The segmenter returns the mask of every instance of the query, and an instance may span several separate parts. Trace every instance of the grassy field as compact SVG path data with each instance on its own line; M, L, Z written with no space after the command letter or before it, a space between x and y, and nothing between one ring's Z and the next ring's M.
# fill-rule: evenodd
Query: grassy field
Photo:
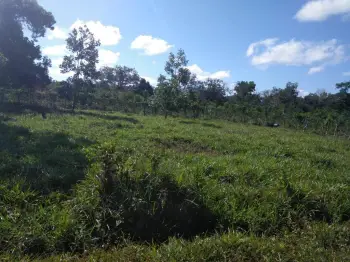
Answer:
M0 260L9 261L34 259L48 261L281 261L350 261L350 141L333 137L325 137L279 128L257 127L226 122L175 118L149 117L92 111L81 111L74 114L49 114L45 120L39 115L28 113L0 116L0 172L2 181L0 188Z

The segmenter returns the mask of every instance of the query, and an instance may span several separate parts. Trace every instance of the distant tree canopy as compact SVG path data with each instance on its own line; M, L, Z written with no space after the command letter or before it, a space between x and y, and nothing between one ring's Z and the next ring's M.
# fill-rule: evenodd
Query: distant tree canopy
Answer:
M40 46L36 44L38 37L44 37L47 29L53 29L55 22L53 15L41 7L36 0L0 0L0 48L1 58L0 85L4 85L14 87L22 87L20 86L32 87L36 85L45 85L51 82L48 73L48 69L51 65L51 61L47 57L43 57L41 53ZM24 28L28 29L31 34L31 39L25 36L23 30Z
M255 92L256 84L252 81L246 82L248 81L240 81L238 82L237 82L234 88L234 92L235 91L238 98L243 99L251 95Z
M336 88L340 90L340 92L347 93L348 93L348 92L350 89L350 81L348 82L344 82L338 83L336 84Z
M134 90L136 91L134 92L142 96L150 96L154 94L154 91L152 86L151 86L149 82L148 82L143 78L142 77L140 81Z
M41 54L40 47L37 43L39 37L44 37L47 29L53 29L55 22L53 15L45 10L34 0L0 0L0 103L8 101L19 103L23 102L44 104L54 107L107 110L117 110L125 112L149 114L161 114L165 117L179 115L190 117L220 118L232 121L261 125L276 126L275 122L287 127L309 129L324 134L345 134L350 137L350 82L341 82L334 86L340 92L333 94L321 91L301 97L299 94L298 83L289 82L283 87L257 92L255 81L237 81L231 91L222 79L200 79L188 69L188 60L184 50L180 49L175 53L170 53L164 67L164 73L160 74L154 87L133 68L120 65L99 67L99 42L85 25L73 30L66 41L68 53L60 66L61 73L70 73L70 77L63 81L51 83L48 73L52 61ZM29 29L30 37L24 36L24 29Z
M134 68L130 68L126 66L115 66L114 68L110 67L103 67L100 71L100 79L105 85L118 87L121 90L132 90L138 85L140 81L140 77L136 70Z

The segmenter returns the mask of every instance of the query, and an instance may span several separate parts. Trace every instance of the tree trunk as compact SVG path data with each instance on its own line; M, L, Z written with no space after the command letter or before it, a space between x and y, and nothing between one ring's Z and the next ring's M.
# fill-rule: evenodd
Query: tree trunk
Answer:
M143 107L143 114L145 117L146 113L146 104L144 102Z
M76 106L76 102L77 98L76 95L73 95L72 109L73 113L75 110Z

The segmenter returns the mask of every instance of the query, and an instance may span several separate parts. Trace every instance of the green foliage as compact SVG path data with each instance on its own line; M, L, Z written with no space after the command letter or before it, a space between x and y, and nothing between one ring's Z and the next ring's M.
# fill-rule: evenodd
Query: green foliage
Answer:
M42 56L39 45L36 44L37 38L44 37L47 29L52 29L55 22L53 15L38 4L36 0L0 0L0 32L1 36L0 47L1 59L0 86L9 86L13 88L19 88L23 86L32 88L37 85L46 85L50 83L50 79L48 75L48 69L51 65L51 61L47 58ZM27 28L32 35L32 40L24 36L23 27Z
M336 86L337 89L340 89L341 92L347 93L350 88L350 82L340 82L342 83L337 83Z
M81 94L84 94L83 99L84 99L83 104L85 104L88 96L92 88L92 82L90 81L97 79L98 73L96 69L96 65L98 62L98 52L97 47L100 46L100 42L95 40L93 35L86 26L77 29L73 29L66 41L68 51L72 53L68 56L64 56L62 64L60 66L62 73L66 73L73 72L74 74L72 78L68 80L72 95L69 95L73 101L72 108L74 112L78 98L81 98Z
M255 92L256 84L252 81L246 82L248 81L241 81L237 82L234 88L234 90L239 98L242 99L247 98L245 97L250 96Z
M335 84L340 91L337 95L320 92L303 97L298 97L298 83L288 82L284 88L274 88L259 94L253 81L238 81L232 95L223 80L215 79L198 80L189 70L185 52L181 49L175 54L171 53L165 65L166 76L160 75L155 89L133 69L125 66L105 67L97 71L99 43L86 26L74 29L67 40L68 54L60 66L62 73L74 73L67 81L49 83L48 70L52 62L41 55L40 46L36 45L37 38L45 36L46 29L53 29L55 19L34 0L0 0L0 112L0 228L0 260L11 261L41 259L52 261L76 260L109 261L345 261L350 251L350 195L349 178L350 136L350 107L349 82ZM83 110L74 113L75 107L133 113L143 112L144 117ZM191 120L152 116L159 114L198 118ZM315 132L325 137L288 130L283 127ZM24 25L32 34L32 39L23 36ZM218 120L218 118L258 126L235 124ZM67 102L72 103L73 112L67 110ZM47 85L46 90L35 85ZM280 129L270 129L281 125Z
M102 82L101 86L107 86L116 88L120 90L129 91L130 91L134 90L137 85L138 85L140 81L140 77L135 69L124 66L116 66L115 68L107 67L103 67L100 71L100 78Z
M181 103L181 90L186 88L191 78L191 73L186 67L188 63L184 50L180 49L176 55L171 52L165 66L165 71L169 76L167 79L164 75L160 75L158 79L158 83L155 95L156 97L157 105L160 107L166 118L170 112L179 111L179 106Z
M128 116L115 113L104 113L93 111L78 111L74 114L48 114L45 120L29 111L15 115L8 114L1 119L1 175L3 183L0 189L0 256L2 260L15 260L53 255L48 261L79 259L126 261L180 261L225 260L272 261L280 257L287 261L318 261L323 259L342 261L350 251L348 239L350 212L348 162L350 145L348 140L331 137L325 137L287 130L236 124L223 121L209 121L154 117ZM31 165L33 181L27 184L29 174L20 169L24 165ZM85 170L81 165L80 160L90 163ZM11 179L6 179L6 172L10 172ZM54 184L46 181L62 181Z

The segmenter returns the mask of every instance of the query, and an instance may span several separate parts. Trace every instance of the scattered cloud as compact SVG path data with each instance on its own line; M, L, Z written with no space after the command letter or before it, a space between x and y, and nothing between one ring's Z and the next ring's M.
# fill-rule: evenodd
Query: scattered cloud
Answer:
M48 38L49 40L58 39L67 39L68 35L66 31L66 30L60 28L60 27L57 26L53 29L55 30L49 31Z
M55 68L53 67L49 69L49 74L52 78L53 79L57 81L61 81L65 80L69 77L73 76L74 74L75 73L71 72L65 74L61 73L61 72L60 68Z
M85 22L78 19L71 25L69 29L59 27L55 27L55 29L49 33L48 38L49 40L58 39L62 40L68 38L68 32L72 30L81 26L86 25L96 38L101 41L101 46L110 46L118 44L122 37L119 28L109 25L104 25L99 21L89 21ZM46 55L52 59L52 66L50 69L50 74L54 79L59 80L65 79L73 74L70 73L66 74L61 74L59 66L62 63L64 55L68 54L65 43L60 45L56 45L44 47L42 51L44 55ZM100 48L99 51L99 62L97 68L104 66L114 66L118 61L120 56L120 52L115 52L106 49Z
M141 76L141 78L143 78L153 86L155 86L157 83L157 79L150 77L145 76Z
M101 46L110 46L118 44L122 38L119 28L114 26L102 24L100 21L89 21L85 22L78 19L71 25L69 29L56 26L55 29L49 32L48 37L49 40L58 39L64 40L68 37L68 33L74 29L77 29L82 26L86 25L96 38L101 41Z
M230 77L230 71L219 71L212 73L206 72L201 69L197 64L193 64L193 65L187 67L192 73L197 75L197 79L200 80L204 80L208 78L211 78L222 79Z
M274 45L278 40L278 38L270 38L261 41L250 44L250 45L247 50L246 54L248 57L253 55L256 50L256 48L260 46L264 46L269 47Z
M59 66L62 63L64 55L68 54L66 49L64 45L60 46L52 46L46 47L43 49L43 53L47 55L51 58L52 66L49 70L50 75L53 79L58 80L62 80L67 78L68 77L73 75L72 73L62 74L61 74ZM120 56L120 52L114 52L110 50L104 49L99 49L99 63L97 64L97 68L101 68L103 66L115 66L118 61Z
M137 37L136 37L134 41L131 44L131 49L134 49L143 50L145 55L151 56L161 54L166 52L174 46L172 45L171 45L167 42L165 40L148 35L141 35Z
M323 21L332 16L337 15L346 14L350 12L350 0L312 0L305 3L295 16L297 20L302 22L311 21Z
M217 72L210 74L209 78L212 78L221 79L230 77L230 71L217 71Z
M297 89L298 93L299 98L300 97L304 97L310 94L311 93L303 89Z
M63 61L63 56L61 57L57 57L53 59L52 60L52 66L53 67L49 68L49 73L51 77L55 80L64 80L71 76L73 76L73 74L72 72L64 74L62 74L60 69L59 66Z
M122 36L118 27L107 25L102 24L100 21L89 21L85 22L79 19L78 19L71 25L70 30L76 29L85 25L86 25L96 38L97 39L101 41L101 46L110 46L118 44L122 38Z
M252 65L262 69L266 69L272 65L303 66L312 66L316 64L322 64L317 68L309 69L314 73L320 68L330 64L337 64L345 60L345 46L338 44L337 39L334 39L327 41L316 42L291 40L286 42L278 42L278 38L272 38L253 43L247 48L247 56L251 58Z
M64 56L67 52L66 47L67 46L63 44L61 45L48 46L42 49L42 53L47 56Z
M343 72L343 76L350 76L350 71L346 72Z
M187 66L187 70L188 68L191 72L192 73L197 75L197 76L201 74L203 74L203 70L196 64L194 64L190 66Z
M118 61L120 56L120 52L112 52L114 51L104 49L100 49L99 52L99 63L97 67L99 68L103 66L115 66Z
M62 64L63 58L64 57L59 57L61 58L55 58L51 60L52 64L52 67L59 67L60 64Z
M310 75L324 71L324 66L318 66L316 67L311 67L308 72L309 76Z

